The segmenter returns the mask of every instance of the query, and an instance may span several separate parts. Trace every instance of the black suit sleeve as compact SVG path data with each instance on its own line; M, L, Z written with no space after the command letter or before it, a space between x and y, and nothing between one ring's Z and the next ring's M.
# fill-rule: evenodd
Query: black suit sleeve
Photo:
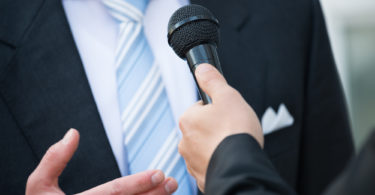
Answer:
M375 179L375 130L370 138L361 151L358 156L352 160L349 167L340 175L326 191L324 194L327 195L353 195L351 194L360 195L371 195L375 194L375 187L374 183Z
M344 168L352 156L353 150L353 145L347 111L342 89L331 50L321 7L318 0L313 0L312 17L312 22L309 64L306 70L304 110L303 115L303 131L301 132L300 149L300 164L297 183L297 191L301 194L306 194L310 195L321 194L324 189Z
M222 141L215 151L210 161L206 177L205 194L210 195L222 195L226 194L231 195L237 194L260 195L270 195L295 194L292 188L287 185L281 178L255 139L247 134L239 134L228 137Z

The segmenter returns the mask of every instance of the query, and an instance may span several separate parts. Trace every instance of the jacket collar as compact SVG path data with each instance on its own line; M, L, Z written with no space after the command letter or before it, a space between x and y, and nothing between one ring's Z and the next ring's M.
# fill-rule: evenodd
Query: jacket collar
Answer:
M11 29L0 34L0 39L4 42L15 47L14 51L7 53L12 59L3 70L7 72L2 76L0 84L0 93L28 142L37 160L41 159L48 147L61 138L69 128L73 127L79 129L81 136L80 145L75 155L60 178L60 184L63 190L68 193L76 193L106 182L110 180L121 176L108 141L93 97L76 47L60 0L46 0L24 1L18 0L15 7L11 9L5 18L11 18L13 22L5 24L3 20L0 25L7 26ZM30 3L30 7L25 6Z

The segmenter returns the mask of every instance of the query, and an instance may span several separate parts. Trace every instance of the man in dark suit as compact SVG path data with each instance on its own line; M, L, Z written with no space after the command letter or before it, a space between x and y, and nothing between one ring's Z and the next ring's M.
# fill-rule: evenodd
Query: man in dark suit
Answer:
M319 2L315 0L276 2L239 0L235 2L222 0L192 0L191 3L201 4L211 10L221 22L221 43L219 47L219 53L223 71L230 84L240 91L248 103L252 105L257 115L261 117L267 108L275 108L284 102L294 120L294 124L265 136L265 150L282 178L301 194L317 194L342 170L352 153L353 149L344 99L332 55ZM3 157L0 161L0 174L8 179L0 181L0 190L6 194L23 194L28 174L33 171L49 146L55 142L71 127L77 128L81 135L80 147L59 180L62 189L68 193L80 192L121 176L109 143L96 104L60 0L2 0L0 4L0 123L1 127L0 150Z

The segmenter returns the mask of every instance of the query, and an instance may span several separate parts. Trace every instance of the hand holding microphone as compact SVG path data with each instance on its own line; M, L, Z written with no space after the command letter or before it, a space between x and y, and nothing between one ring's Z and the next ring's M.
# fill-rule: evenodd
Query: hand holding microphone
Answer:
M263 135L259 121L256 115L252 109L235 89L228 85L222 74L221 68L216 48L219 42L219 22L209 10L199 5L188 5L177 10L172 16L168 25L168 40L169 44L180 58L187 60L190 69L196 81L202 100L187 110L181 118L179 124L183 134L183 137L179 145L179 151L185 159L188 170L196 179L200 190L204 192L205 179L207 168L211 157L215 149L224 138L231 135L245 133L252 135L259 143L263 148Z
M188 170L197 180L199 189L204 192L206 171L211 157L215 149L224 138L231 135L246 133L254 137L263 148L264 139L260 123L255 113L239 93L235 89L228 85L226 81L216 68L208 64L202 64L196 68L195 75L198 83L202 90L210 96L212 100L212 104L203 105L202 101L198 102L185 112L180 119L179 125L183 135L182 139L179 144L179 152L185 159Z

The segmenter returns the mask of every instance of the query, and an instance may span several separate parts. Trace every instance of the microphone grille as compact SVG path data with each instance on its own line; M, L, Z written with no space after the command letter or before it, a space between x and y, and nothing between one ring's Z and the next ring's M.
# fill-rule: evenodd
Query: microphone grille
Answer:
M173 14L169 21L168 28L168 42L175 52L180 58L184 58L187 51L196 46L202 44L211 44L218 45L219 41L219 25L217 20L211 12L206 8L202 6L198 5L191 4L180 8Z

